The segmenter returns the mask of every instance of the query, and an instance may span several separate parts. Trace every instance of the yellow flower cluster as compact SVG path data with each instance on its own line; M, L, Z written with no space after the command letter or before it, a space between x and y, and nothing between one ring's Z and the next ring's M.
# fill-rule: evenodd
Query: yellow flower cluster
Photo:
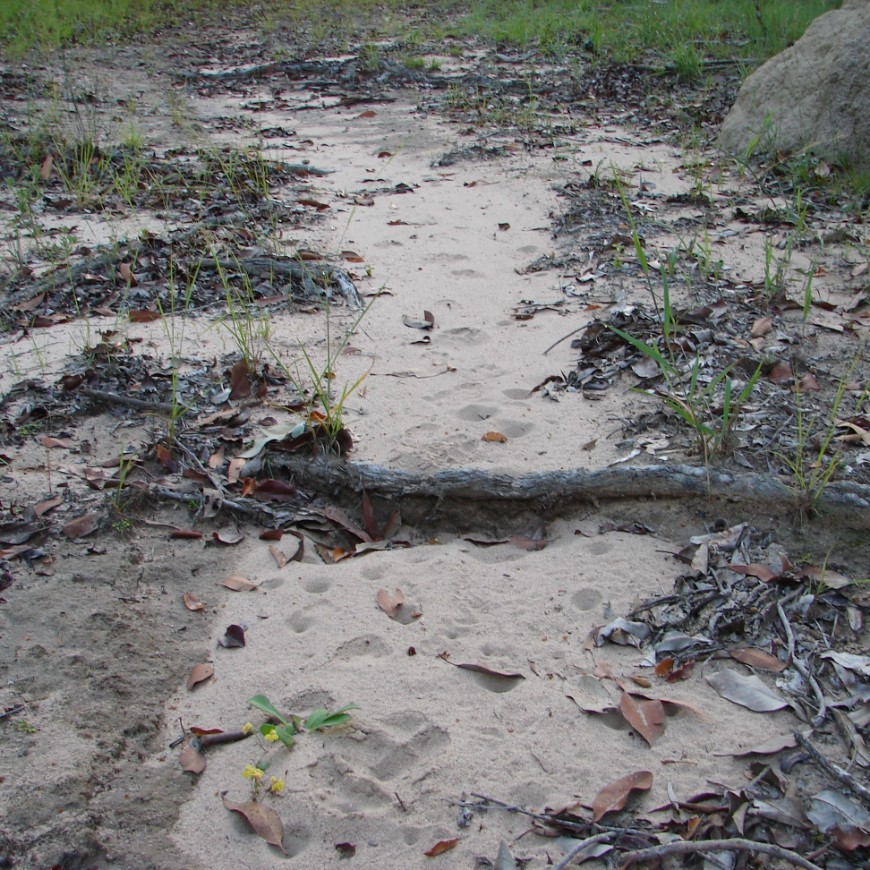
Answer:
M264 771L260 768L247 763L242 773L242 776L247 779L251 779L259 782L264 775Z
M265 734L265 739L269 742L273 743L279 740L279 736L276 730L274 729Z
M283 779L280 779L274 776L271 776L269 790L274 793L281 793L285 787L285 783Z
M254 732L254 725L250 722L246 722L242 728L242 733L246 736Z

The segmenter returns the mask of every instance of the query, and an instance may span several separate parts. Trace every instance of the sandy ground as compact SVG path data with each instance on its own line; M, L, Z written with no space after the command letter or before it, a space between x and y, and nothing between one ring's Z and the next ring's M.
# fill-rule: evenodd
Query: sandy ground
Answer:
M525 534L546 536L547 546L532 552L509 542L485 548L449 530L401 529L396 538L414 544L326 565L309 544L304 559L279 568L256 527L242 525L243 543L224 548L173 539L144 519L187 525L184 506L145 513L128 535L107 530L78 543L53 532L45 545L54 562L46 572L17 570L0 609L4 639L0 707L25 706L16 726L5 721L0 782L5 854L16 867L343 867L341 843L355 847L349 866L393 870L426 866L475 867L480 857L495 861L502 840L529 869L557 862L569 844L528 833L529 819L495 810L463 818L458 802L479 794L532 809L588 804L603 786L633 771L651 770L654 785L633 805L640 813L704 790L708 783L744 784L747 764L728 755L797 727L791 713L753 714L720 698L705 682L703 666L690 681L670 685L654 680L650 693L698 706L668 718L666 733L652 749L618 717L589 716L576 703L589 686L580 677L604 668L621 680L649 671L633 648L587 649L587 633L645 598L669 592L680 568L671 555L720 516L648 504L640 510L648 526L670 531L645 536L602 530L616 508L564 517L527 516ZM376 106L257 114L260 126L290 125L306 147L269 147L268 157L308 161L333 173L311 181L311 195L331 206L325 220L283 243L337 252L352 248L371 269L357 281L372 306L336 366L338 384L368 376L348 401L346 420L356 439L354 459L423 472L466 466L514 473L607 465L621 458L620 422L652 401L614 390L597 402L569 393L556 403L530 390L576 360L566 341L544 356L552 342L583 325L599 306L621 298L619 284L574 284L578 295L566 297L557 271L523 272L532 261L556 250L551 227L561 206L552 186L584 165L617 164L666 195L688 190L681 150L616 125L592 124L553 150L527 152L506 136L488 142L511 146L501 158L439 166L437 160L473 138L396 93ZM22 446L4 477L3 506L30 504L59 488L70 493L62 510L71 518L105 497L85 489L71 468L149 440L149 428L107 415L81 421L66 438L91 443L91 454ZM331 732L300 735L292 752L254 738L209 750L206 770L197 778L181 771L174 741L190 726L233 730L265 720L246 700L261 692L286 714L357 704L351 724ZM70 346L85 340L82 323L38 333L2 349L17 369L2 376L3 389L31 373L51 382L63 371ZM286 789L263 799L284 821L283 853L254 836L221 802L250 799L244 767L266 760ZM324 315L272 313L271 339L277 349L324 351ZM187 354L204 358L233 348L207 315L187 322ZM726 251L726 224L711 230L723 258L737 271L756 269L761 242L750 229ZM236 110L229 100L189 96L187 104L200 131ZM398 590L420 615L406 624L389 618L376 602L379 589ZM131 324L127 332L156 354L166 353L165 334L157 325ZM518 305L559 299L561 308L521 321L511 316ZM209 660L215 677L190 691L184 684L191 666ZM218 646L228 624L248 626L243 650ZM518 676L509 679L453 667L441 655ZM229 592L220 584L234 574L258 584L254 592ZM438 840L460 839L442 858L424 855ZM340 308L330 316L333 336L354 317ZM402 183L412 192L373 194L371 206L353 201ZM434 329L424 332L402 322L421 319L434 314ZM205 602L199 613L183 608L185 591ZM727 523L753 519L734 507ZM504 443L481 440L488 431L505 435ZM616 698L616 683L600 684Z

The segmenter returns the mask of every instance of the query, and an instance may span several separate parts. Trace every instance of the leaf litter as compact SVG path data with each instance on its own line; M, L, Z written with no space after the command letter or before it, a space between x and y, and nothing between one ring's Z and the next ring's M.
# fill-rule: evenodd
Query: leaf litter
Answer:
M845 734L860 764L860 701L852 701L867 673L843 650L815 650L842 637L843 626L857 624L863 608L848 580L836 589L823 583L827 573L780 565L759 573L761 562L725 563L713 542L697 576L681 576L671 600L625 616L623 624L598 632L595 644L622 641L651 650L652 660L669 661L667 679L698 662L706 681L708 660L723 656L766 673L741 677L750 697L787 691L798 714L810 719L822 712L849 720L855 730ZM190 204L186 218L218 232L218 252L244 250L250 255L237 262L218 259L197 234L177 229L117 245L114 250L82 251L70 275L50 270L33 281L24 269L9 285L4 317L22 331L50 326L85 311L125 316L135 323L162 319L160 308L170 305L165 264L171 251L183 278L197 277L192 302L199 308L224 305L222 268L238 292L253 284L254 305L297 305L301 310L324 301L353 306L352 277L332 266L298 269L298 262L319 263L322 255L299 248L296 256L278 260L251 246L259 227L277 219L296 219L251 182L261 166L242 162L242 195L231 195L222 182L220 159L180 151L168 160L148 162L147 172L164 179L164 207L180 205L192 170L208 181L214 196ZM282 376L266 365L251 368L235 358L198 364L182 379L187 403L183 412L190 426L173 450L156 443L147 461L178 479L152 485L141 479L100 478L96 468L89 471L98 487L133 491L138 483L153 494L195 501L200 520L223 511L293 525L321 538L317 545L338 560L384 542L369 502L358 522L336 505L311 505L313 494L295 490L271 491L268 482L250 484L204 459L227 448L239 458L257 459L265 445L247 458L239 453L254 435L247 409L221 407L244 398L263 399L260 392L282 382ZM126 414L120 396L136 394L165 411L175 388L164 364L139 354L130 339L106 332L56 385L21 385L3 396L4 423L14 432L39 419L87 414L104 405ZM720 792L712 801L728 796L728 810L690 810L691 800L676 803L694 816L676 814L661 830L627 819L647 833L623 830L611 838L621 851L656 842L664 830L693 839L756 828L759 838L770 832L746 818L784 800L786 780L768 765L763 777L745 789ZM589 236L602 266L578 263L577 280L581 288L611 270L613 252L630 241L617 224L627 217L618 196L603 196L595 184L565 189L572 203L559 232L569 234L598 214L598 236ZM762 328L749 305L737 310L735 318L723 320L715 297L706 310L680 313L679 351L733 351L741 336L765 339L780 323L778 310ZM813 795L814 823L846 852L861 848L867 823L852 800L838 801L829 788ZM592 395L631 371L643 384L657 381L658 371L641 358L627 364L627 348L614 344L606 352L618 354L550 384ZM667 699L652 698L617 687L620 712L650 746L661 736ZM777 388L799 384L803 393L817 392L818 375L784 362L765 370L762 390L768 405L779 409ZM228 809L243 816L261 837L280 848L280 825L258 804L224 802ZM600 94L631 93L640 85L632 71L591 73L588 83ZM536 818L540 831L600 834L585 818L566 812ZM619 812L630 794L643 789L645 771L635 787L620 780L600 791L593 804ZM316 166L301 170L278 164L264 169L271 185L318 174ZM88 513L61 529L72 540L100 529L102 516ZM637 308L622 325L653 341L656 330L643 327L655 317ZM500 681L520 681L524 674L499 672L481 665L457 664L459 668ZM39 170L57 204L59 195L54 156L48 155ZM840 427L865 444L866 422L857 414ZM302 453L321 442L317 433L305 441L272 439ZM319 214L330 206L305 195L302 185L295 201ZM758 688L778 670L771 663L782 662L783 684L777 691ZM565 310L561 301L530 305L530 314ZM511 541L524 549L539 549L547 540L517 537ZM630 200L640 212L655 199L642 190ZM229 545L241 542L234 533L214 532L211 540ZM427 312L414 328L432 331L435 318ZM226 639L245 640L242 626L230 626ZM761 442L775 422L763 421L755 429ZM121 149L109 156L109 165L119 166L126 156ZM233 220L234 210L245 202L245 222ZM753 465L758 455L744 449L739 459ZM838 312L841 329L851 329L849 318ZM478 159L463 151L447 161ZM410 192L412 184L392 187L391 193ZM656 417L655 424L671 428L673 420ZM646 240L653 239L655 227L644 226ZM194 539L201 531L176 529ZM45 447L68 447L66 438ZM779 600L785 619L771 609ZM587 356L595 360L598 349L590 345ZM822 704L807 675L819 686ZM150 196L146 185L135 196ZM727 648L740 641L744 651ZM748 641L757 654L746 655ZM743 538L737 548L750 549Z

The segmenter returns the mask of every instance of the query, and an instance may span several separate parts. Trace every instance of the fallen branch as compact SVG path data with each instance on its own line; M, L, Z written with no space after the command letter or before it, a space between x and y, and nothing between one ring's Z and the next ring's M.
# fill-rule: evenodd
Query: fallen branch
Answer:
M863 800L866 804L870 805L870 788L863 785L854 777L846 771L833 763L823 755L813 743L799 731L795 731L794 736L799 744L824 771L841 782L844 786Z
M577 469L512 475L483 469L461 468L427 474L358 462L348 462L332 457L320 457L312 461L309 457L271 452L269 456L272 467L290 472L310 490L343 488L353 492L392 498L421 497L434 499L441 503L453 500L469 502L536 502L550 508L561 502L594 501L600 499L712 497L772 505L780 513L795 502L795 493L780 478L756 473L734 473L717 469L680 465L621 466L595 470ZM870 485L832 483L826 489L818 505L824 510L847 516L853 528L870 528Z
M144 400L111 392L94 389L87 387L81 387L77 392L94 399L109 404L114 404L155 413L182 416L186 410L180 405L174 406L168 403L163 403Z
M721 840L689 841L681 840L627 853L623 856L624 862L620 867L625 868L637 863L647 863L670 857L690 855L719 851L757 853L781 859L805 870L823 870L819 866L790 850L773 844L763 843L745 839L735 838Z

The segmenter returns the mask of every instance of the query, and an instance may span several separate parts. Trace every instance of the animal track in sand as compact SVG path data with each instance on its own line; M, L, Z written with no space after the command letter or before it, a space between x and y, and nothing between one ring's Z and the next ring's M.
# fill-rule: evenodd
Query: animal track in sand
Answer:
M578 589L570 598L575 607L583 611L592 610L602 601L602 595L598 590L590 587Z
M443 749L450 744L450 737L447 731L440 727L429 724L404 741L398 741L384 732L375 732L369 735L367 742L380 757L368 768L379 781L392 780L401 775L407 770L412 769L418 775L421 771L421 761L430 756L440 755Z
M306 591L313 594L320 594L328 591L331 586L331 581L325 578L315 577L311 577L305 578L301 581L302 588Z
M441 332L439 336L441 343L460 345L468 345L481 344L489 340L489 336L485 331L471 327L455 327L457 328L446 329Z
M497 407L478 404L469 404L460 409L456 415L461 419L473 422L477 422L486 420L498 414L499 409Z
M594 555L602 555L610 552L613 548L611 544L604 540L591 540L586 546L587 551Z
M531 397L530 390L518 388L510 388L505 390L501 393L507 398L513 401L520 401L527 402Z
M306 610L296 610L287 619L287 623L295 633L300 634L308 630L317 620L311 613Z
M391 646L376 634L368 634L359 636L340 645L334 653L333 659L343 659L348 660L364 656L375 657L382 657L388 655L391 651Z

